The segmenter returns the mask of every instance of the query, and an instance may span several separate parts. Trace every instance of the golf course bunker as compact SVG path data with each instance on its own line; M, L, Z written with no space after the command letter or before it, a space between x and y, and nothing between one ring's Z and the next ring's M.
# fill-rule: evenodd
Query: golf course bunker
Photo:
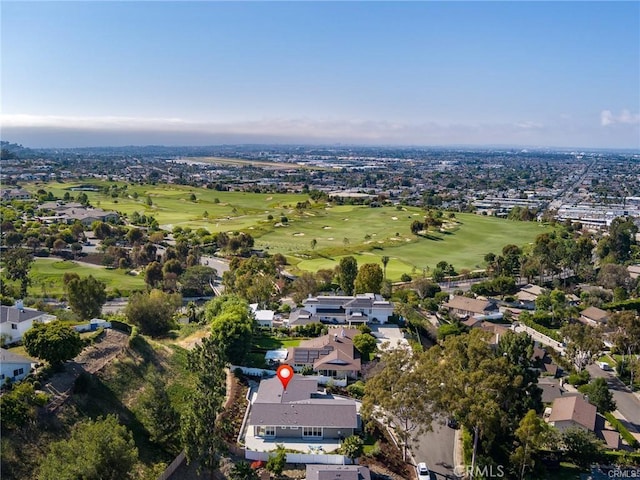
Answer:
M306 233L296 232L298 233L294 233L293 236L300 237L300 236L304 236L305 234Z
M323 226L323 229L328 230L326 229L330 229L333 227L329 226Z

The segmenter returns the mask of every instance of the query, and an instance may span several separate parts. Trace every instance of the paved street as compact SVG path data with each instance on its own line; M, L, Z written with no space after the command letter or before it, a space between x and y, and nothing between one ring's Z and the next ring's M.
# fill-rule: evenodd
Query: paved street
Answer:
M612 392L617 405L617 410L624 416L628 423L627 428L631 431L635 430L636 433L640 433L640 401L637 396L632 393L613 373L605 371L594 364L586 367L591 376L595 378L601 377L606 379L609 387Z
M442 420L435 420L433 424L433 431L423 434L414 445L412 452L416 462L425 462L432 472L431 479L457 478L454 475L454 461L453 454L455 445L454 440L455 434L455 430L444 425Z

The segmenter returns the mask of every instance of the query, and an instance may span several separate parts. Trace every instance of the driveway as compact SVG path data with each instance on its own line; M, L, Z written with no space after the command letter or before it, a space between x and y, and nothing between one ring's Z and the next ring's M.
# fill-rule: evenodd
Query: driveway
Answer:
M430 470L432 480L450 478L448 479L458 478L454 476L454 464L455 430L446 426L442 419L435 419L432 425L433 430L422 435L415 441L412 449L412 453L416 462L425 462Z

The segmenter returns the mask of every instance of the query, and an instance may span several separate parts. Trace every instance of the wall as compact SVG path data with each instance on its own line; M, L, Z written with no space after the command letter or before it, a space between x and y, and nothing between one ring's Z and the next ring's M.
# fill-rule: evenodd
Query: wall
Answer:
M343 465L348 465L352 464L351 460L347 457L342 455L326 454L302 454L286 453L287 463L318 464ZM259 452L248 450L244 453L247 460L255 460L268 461L269 457L269 452Z

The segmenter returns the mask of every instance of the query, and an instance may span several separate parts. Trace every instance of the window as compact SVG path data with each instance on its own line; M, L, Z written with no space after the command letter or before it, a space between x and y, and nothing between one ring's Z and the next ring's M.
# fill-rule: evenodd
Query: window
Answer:
M322 429L322 427L303 427L303 437L322 438L323 434Z
M258 436L271 437L275 437L276 432L275 431L275 426L262 426L258 427Z
M20 375L24 373L24 369L22 368L21 368L13 371L13 375L14 377Z
M18 325L13 323L11 324L11 328L12 330L16 330L18 329Z

